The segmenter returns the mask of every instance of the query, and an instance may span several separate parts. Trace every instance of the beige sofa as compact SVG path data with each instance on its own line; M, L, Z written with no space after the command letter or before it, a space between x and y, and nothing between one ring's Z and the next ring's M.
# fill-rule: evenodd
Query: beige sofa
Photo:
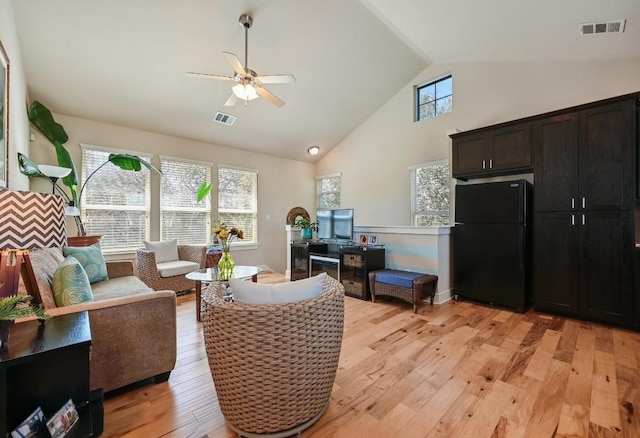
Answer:
M90 365L90 390L101 389L106 392L152 377L157 382L167 380L176 363L176 297L173 291L153 291L134 275L133 262L107 262L108 280L91 284L94 301L63 307L56 307L51 286L51 279L57 267L64 259L61 248L31 249L30 257L39 290L47 313L53 316L88 311L92 337Z

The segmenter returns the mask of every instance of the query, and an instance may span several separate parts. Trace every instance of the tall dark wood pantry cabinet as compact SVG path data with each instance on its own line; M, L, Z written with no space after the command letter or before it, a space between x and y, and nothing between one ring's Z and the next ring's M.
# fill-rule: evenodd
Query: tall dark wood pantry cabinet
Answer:
M535 193L534 242L534 272L535 306L540 309L625 325L632 324L634 302L633 279L636 136L636 98L627 97L585 106L535 121L533 125L532 136L535 151L534 166Z

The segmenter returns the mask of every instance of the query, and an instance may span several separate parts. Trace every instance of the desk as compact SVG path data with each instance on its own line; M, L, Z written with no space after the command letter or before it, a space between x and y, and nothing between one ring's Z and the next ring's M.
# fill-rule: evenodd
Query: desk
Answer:
M186 276L187 279L196 281L196 311L197 321L201 321L201 305L202 283L203 282L209 283L217 281L226 281L229 279L221 280L219 277L219 270L216 268L207 268L188 273ZM263 270L259 267L255 266L248 266L236 265L230 278L237 279L247 279L251 278L252 282L257 282L257 275Z
M7 350L0 352L0 437L5 437L40 405L47 419L60 408L70 397L77 407L80 419L70 432L69 437L92 437L91 413L89 407L89 352L91 340L89 321L87 311L73 314L54 317L46 321L42 327L38 321L16 323L12 326Z

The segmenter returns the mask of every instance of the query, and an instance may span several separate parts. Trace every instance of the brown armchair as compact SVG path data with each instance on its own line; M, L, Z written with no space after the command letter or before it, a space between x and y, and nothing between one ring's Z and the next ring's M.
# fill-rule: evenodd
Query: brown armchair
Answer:
M192 290L195 286L195 281L186 279L185 274L192 271L204 268L207 246L203 245L177 245L178 253L178 260L157 264L155 252L140 248L136 250L136 257L138 276L146 285L155 290L172 290L177 293ZM166 275L172 272L179 272L175 275ZM178 262L191 262L188 264Z

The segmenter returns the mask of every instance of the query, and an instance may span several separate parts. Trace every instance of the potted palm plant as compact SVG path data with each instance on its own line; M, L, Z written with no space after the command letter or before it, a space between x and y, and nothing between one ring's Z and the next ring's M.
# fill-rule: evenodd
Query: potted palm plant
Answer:
M31 105L28 113L29 119L33 126L48 139L55 148L58 166L71 169L70 173L61 180L68 189L68 193L55 182L54 190L63 197L68 205L72 205L81 210L81 201L83 192L91 178L104 166L110 163L128 171L140 171L144 167L159 174L163 173L151 164L137 156L128 154L110 154L107 160L94 171L87 176L83 184L79 186L78 176L75 164L64 145L68 140L68 135L62 126L55 121L51 112L47 107L38 101L34 101ZM19 166L21 173L30 177L39 177L48 178L36 165L23 154L18 153ZM86 231L81 215L74 217L78 231L78 236L86 236Z
M313 231L318 231L318 226L316 222L312 222L308 219L302 218L298 218L294 223L294 227L301 230L301 238L307 240L312 239Z
M50 315L46 314L43 309L37 306L24 306L31 301L32 297L28 295L12 295L5 297L0 295L0 349L5 348L8 341L10 328L15 321L17 319L29 316L35 316L41 320L50 318ZM1 289L4 284L0 284Z

